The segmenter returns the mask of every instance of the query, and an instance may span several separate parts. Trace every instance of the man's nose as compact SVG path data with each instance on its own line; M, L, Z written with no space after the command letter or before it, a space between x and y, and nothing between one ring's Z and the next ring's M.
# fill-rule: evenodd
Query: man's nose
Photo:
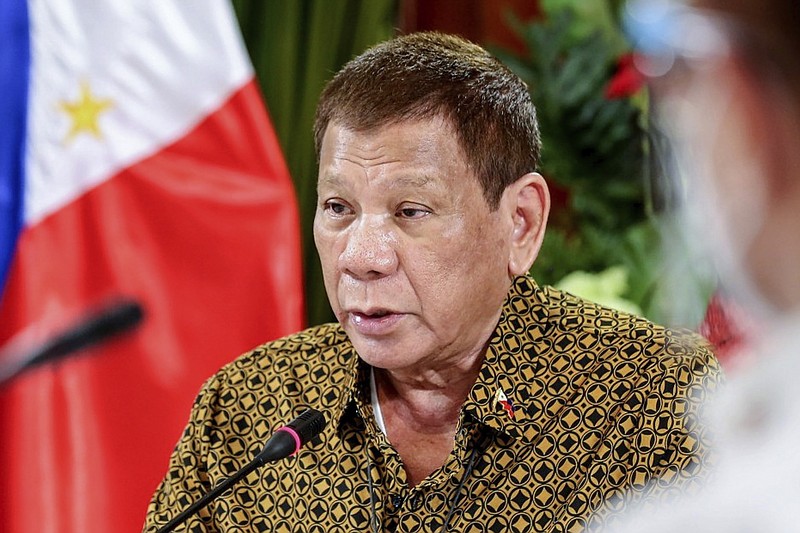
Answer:
M351 227L345 248L339 258L340 268L343 272L358 280L378 279L391 274L397 269L396 236L383 218L379 216L362 216Z

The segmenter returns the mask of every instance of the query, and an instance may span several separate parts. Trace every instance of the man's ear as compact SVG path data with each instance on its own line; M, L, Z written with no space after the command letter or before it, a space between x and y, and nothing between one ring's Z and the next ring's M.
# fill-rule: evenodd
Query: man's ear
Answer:
M509 250L508 269L510 276L522 275L528 272L540 250L544 235L550 207L550 199L548 187L543 177L537 173L530 173L521 177L504 191L503 202L511 217L512 225Z

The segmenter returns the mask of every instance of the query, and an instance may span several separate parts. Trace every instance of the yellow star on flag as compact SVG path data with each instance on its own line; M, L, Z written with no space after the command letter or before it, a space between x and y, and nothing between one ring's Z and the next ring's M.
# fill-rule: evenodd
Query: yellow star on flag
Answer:
M72 123L66 139L69 142L81 133L87 133L92 135L98 139L102 137L98 122L100 114L106 111L113 106L113 101L109 99L105 99L97 98L92 92L88 83L84 81L81 84L80 96L77 101L72 102L64 101L60 101L60 109L65 112L70 116Z

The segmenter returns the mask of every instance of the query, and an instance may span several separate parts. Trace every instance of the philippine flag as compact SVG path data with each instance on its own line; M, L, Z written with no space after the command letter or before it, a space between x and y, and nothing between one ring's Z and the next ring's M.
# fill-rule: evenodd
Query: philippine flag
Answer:
M235 356L265 341L301 329L303 308L297 207L288 173L253 76L230 6L225 0L1 0L0 11L0 347L22 335L35 343L111 297L126 296L143 303L144 324L135 332L61 362L36 368L7 384L0 393L0 528L5 532L140 532L149 497L166 469L168 457L185 424L191 403L203 380Z

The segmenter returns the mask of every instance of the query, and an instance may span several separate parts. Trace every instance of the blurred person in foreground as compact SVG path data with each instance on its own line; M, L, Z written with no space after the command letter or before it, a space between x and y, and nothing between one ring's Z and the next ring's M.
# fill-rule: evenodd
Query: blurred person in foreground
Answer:
M549 189L537 171L540 135L526 84L480 47L456 37L425 33L400 37L374 47L348 63L326 87L319 102L315 130L319 167L314 239L321 258L327 294L339 323L322 325L260 347L230 363L204 385L163 480L148 509L146 531L152 531L251 460L271 432L309 406L327 414L327 429L292 459L266 465L190 520L187 531L202 531L574 531L601 525L629 500L656 498L691 483L705 468L707 440L693 413L719 377L716 360L699 339L537 284L527 274L540 248L549 212ZM660 488L646 485L655 476L670 478Z
M800 532L800 387L800 106L800 3L796 0L698 0L689 3L642 1L628 5L628 19L631 32L643 54L640 66L651 77L658 120L671 141L680 176L686 187L686 230L716 265L726 290L762 327L723 392L707 407L707 421L715 428L718 457L711 480L700 496L686 497L665 508L641 510L621 531L673 532L752 531Z

